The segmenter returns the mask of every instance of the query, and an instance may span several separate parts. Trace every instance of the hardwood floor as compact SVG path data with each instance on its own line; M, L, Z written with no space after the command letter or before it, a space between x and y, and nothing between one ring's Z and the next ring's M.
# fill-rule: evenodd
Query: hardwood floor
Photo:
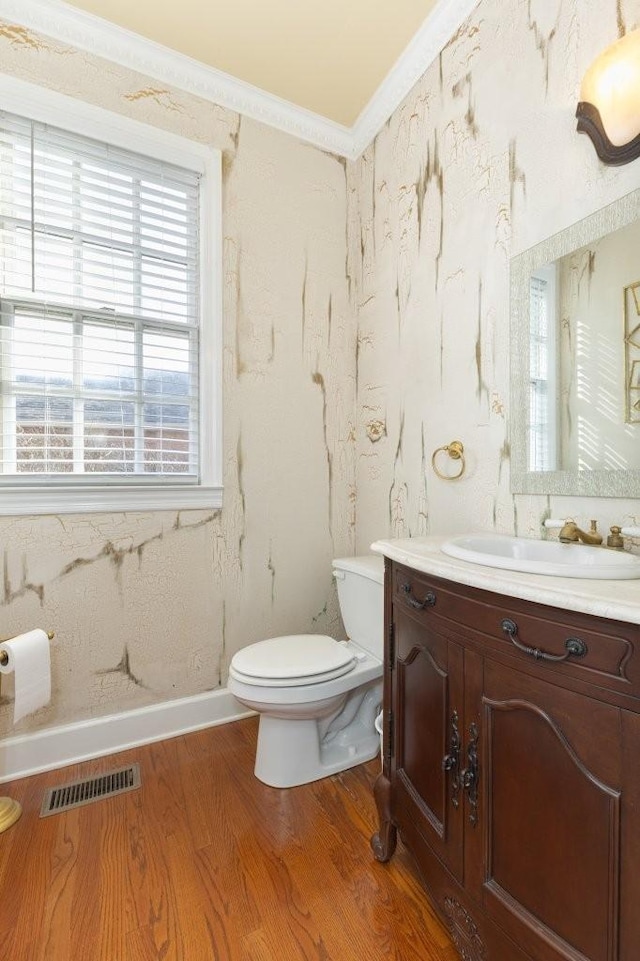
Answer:
M402 845L389 865L375 863L368 844L377 823L371 788L379 767L376 761L310 785L283 791L266 787L252 776L257 720L252 718L4 785L0 791L21 801L25 812L19 822L0 837L0 957L5 961L250 961L410 961L460 961L446 932L432 913L411 860ZM38 817L45 788L102 772L133 761L141 762L142 789L44 819Z

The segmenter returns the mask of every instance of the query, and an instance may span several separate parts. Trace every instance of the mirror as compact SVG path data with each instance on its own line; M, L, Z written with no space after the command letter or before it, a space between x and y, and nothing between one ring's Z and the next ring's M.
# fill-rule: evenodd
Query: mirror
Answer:
M513 492L591 496L635 497L640 489L640 189L517 256L511 261L511 488Z

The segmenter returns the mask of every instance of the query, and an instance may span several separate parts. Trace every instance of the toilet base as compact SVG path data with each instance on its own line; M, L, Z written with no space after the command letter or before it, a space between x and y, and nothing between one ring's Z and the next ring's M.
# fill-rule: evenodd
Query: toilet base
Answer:
M264 713L260 714L257 749L254 773L259 780L272 787L287 788L315 781L375 758L380 753L380 739L373 723L381 700L381 686L378 682L365 692L357 692L358 707L350 712L355 717L341 730L334 731L335 719L297 719L274 717Z

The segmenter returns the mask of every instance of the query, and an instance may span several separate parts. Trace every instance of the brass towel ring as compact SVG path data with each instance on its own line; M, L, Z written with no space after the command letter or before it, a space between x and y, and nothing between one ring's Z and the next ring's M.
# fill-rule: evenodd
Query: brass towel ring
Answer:
M433 452L432 459L432 466L437 476L444 480L452 480L459 479L464 473L466 465L464 455L464 448L462 442L455 440L449 444L438 448ZM460 468L458 473L453 475L443 474L439 469L436 463L437 455L441 453L447 453L451 459L460 461Z

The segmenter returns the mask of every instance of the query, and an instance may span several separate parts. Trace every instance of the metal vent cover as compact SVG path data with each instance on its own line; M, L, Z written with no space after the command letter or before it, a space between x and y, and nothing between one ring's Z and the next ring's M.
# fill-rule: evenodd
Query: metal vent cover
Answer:
M40 818L59 813L109 797L139 788L141 783L139 765L135 763L125 767L119 768L102 775L80 779L71 783L51 788L46 791L40 810Z

